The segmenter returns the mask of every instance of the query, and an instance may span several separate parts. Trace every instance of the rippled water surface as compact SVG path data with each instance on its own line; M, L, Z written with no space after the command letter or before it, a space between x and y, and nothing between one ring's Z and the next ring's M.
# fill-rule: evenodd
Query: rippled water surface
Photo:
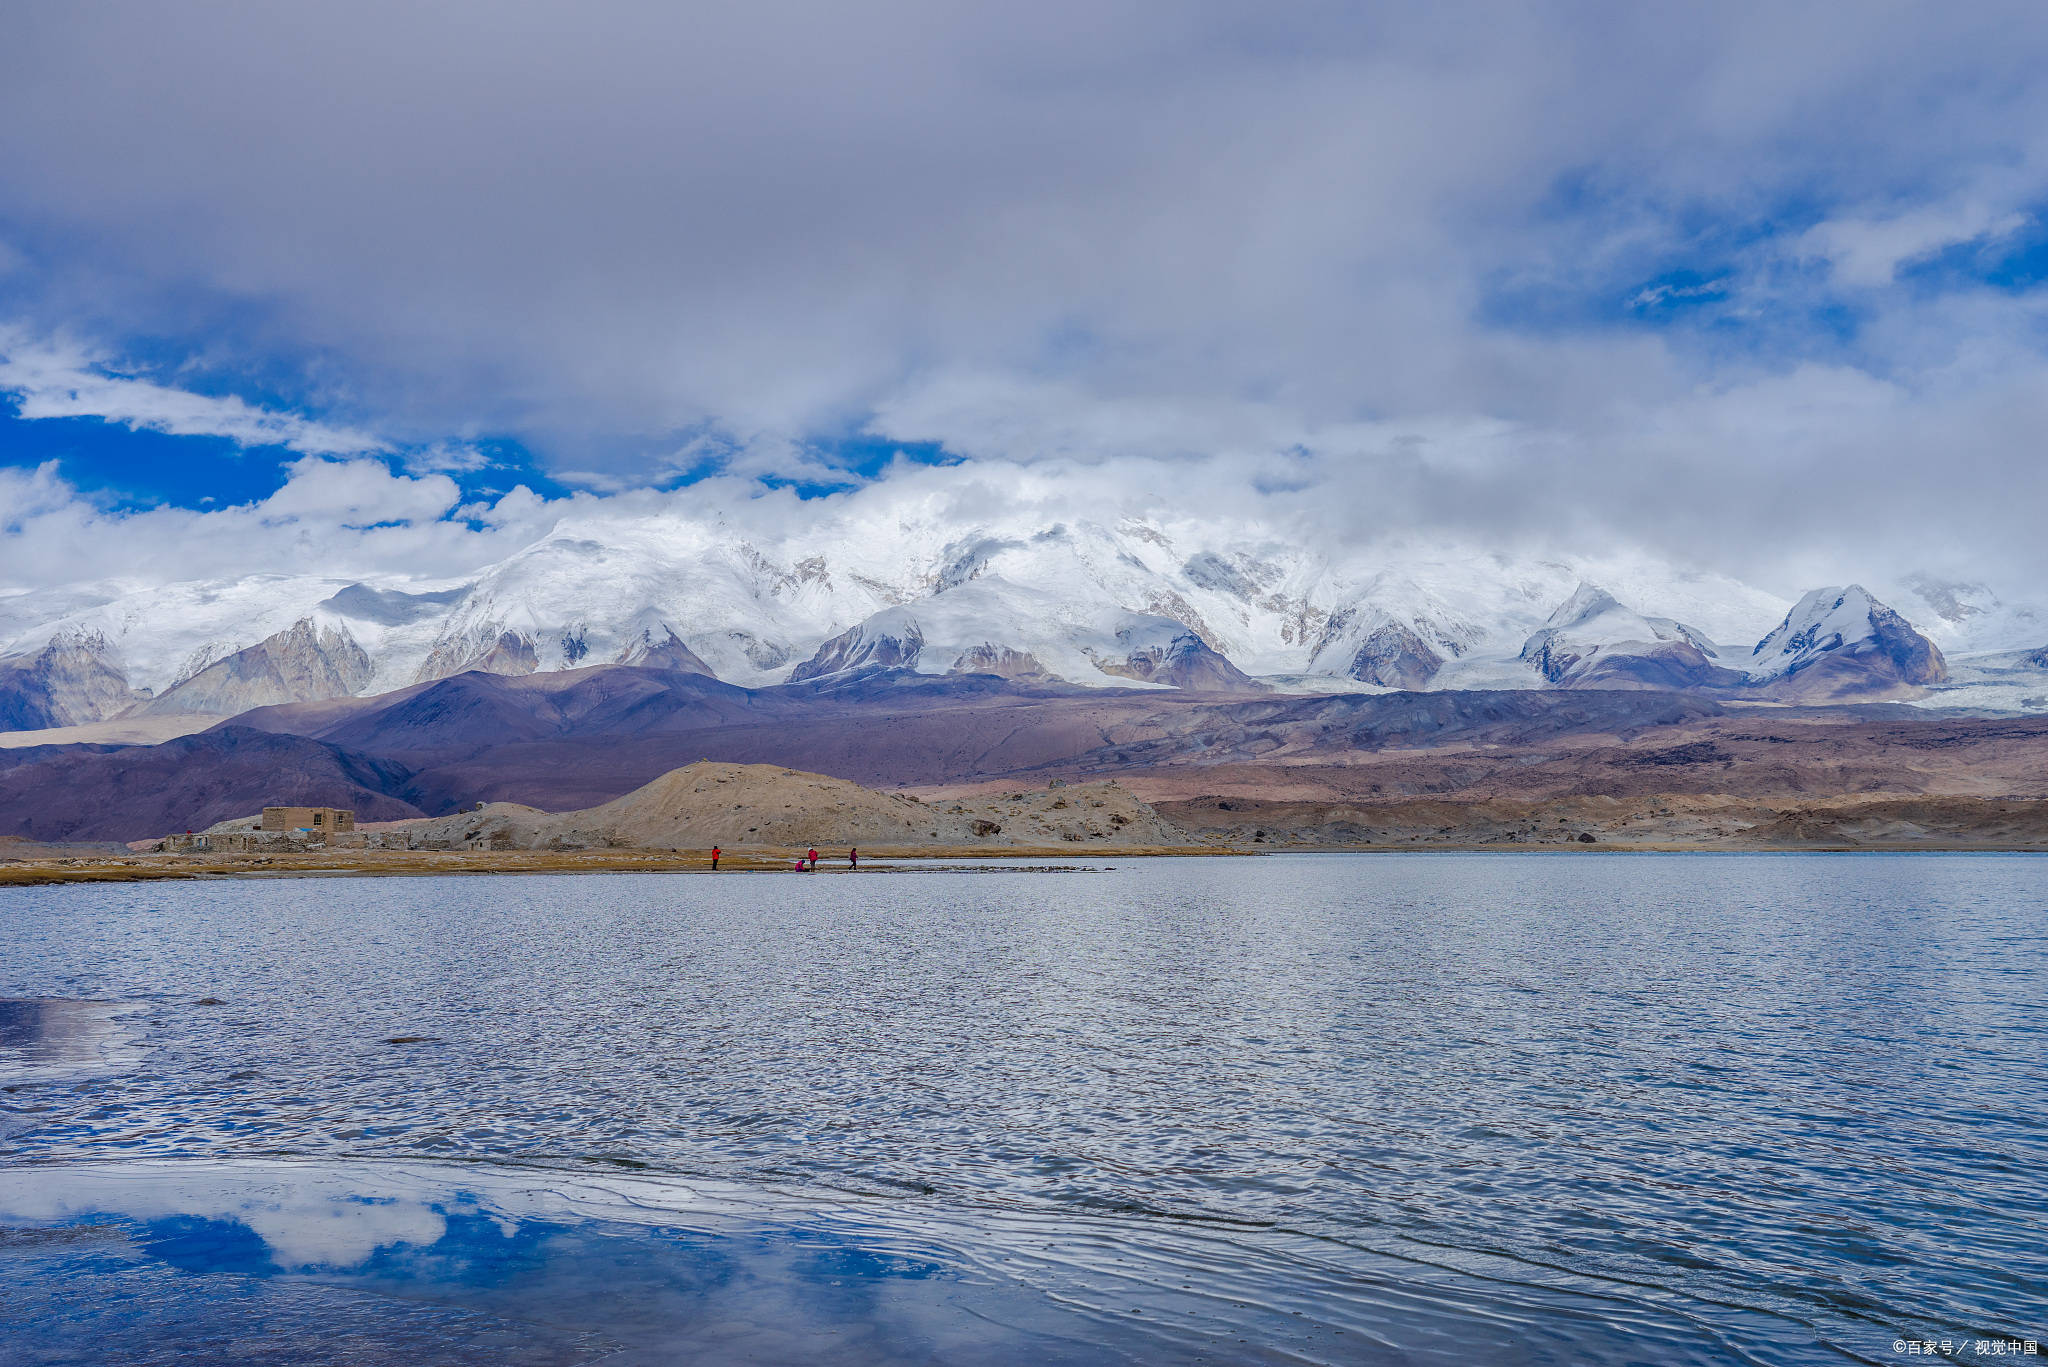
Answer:
M1897 1361L1928 1339L1969 1361L2048 1331L2048 862L2024 857L1369 856L1130 861L1063 872L345 879L0 890L0 1157L0 1361L561 1362Z

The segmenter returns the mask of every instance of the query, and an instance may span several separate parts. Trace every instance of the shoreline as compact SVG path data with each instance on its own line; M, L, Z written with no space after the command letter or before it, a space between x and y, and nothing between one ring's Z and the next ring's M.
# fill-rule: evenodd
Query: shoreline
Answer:
M702 851L612 849L596 851L326 851L200 855L67 856L0 863L0 887L59 884L309 877L384 877L559 873L788 874L797 852L727 851L715 871ZM846 868L844 855L821 856L816 875L924 872L943 865L992 859L1038 861L1071 865L1077 860L1136 857L1225 857L1259 852L1229 846L1084 849L1035 847L994 850L967 848L909 849L878 847L863 855L859 869Z
M789 874L796 853L738 852L726 854L715 871L704 854L642 850L597 851L419 851L201 855L73 856L0 862L0 888L85 883L384 877L447 877L522 874ZM1046 847L1007 849L874 849L856 870L846 867L843 856L820 860L816 875L895 874L985 870L990 860L1038 862L1042 868L992 867L1020 872L1070 871L1078 863L1120 859L1249 857L1282 854L1538 854L1559 856L1633 854L2048 854L2039 845L1909 841L1788 845L1717 842L1568 843L1284 844L1078 850Z

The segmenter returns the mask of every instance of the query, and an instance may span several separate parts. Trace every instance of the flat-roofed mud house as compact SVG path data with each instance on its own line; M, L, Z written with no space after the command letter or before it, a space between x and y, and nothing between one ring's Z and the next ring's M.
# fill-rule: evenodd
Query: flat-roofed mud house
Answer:
M355 830L354 810L325 807L265 806L258 829L267 832L291 833L303 830L316 835L328 835Z

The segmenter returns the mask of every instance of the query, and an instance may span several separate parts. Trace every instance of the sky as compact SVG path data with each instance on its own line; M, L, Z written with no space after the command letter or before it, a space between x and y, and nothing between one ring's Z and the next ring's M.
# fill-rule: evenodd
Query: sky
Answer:
M701 4L119 3L15 7L0 54L0 591L226 572L455 573L510 553L568 509L664 505L785 523L907 480L1001 501L1006 486L1069 489L1078 514L1168 512L1260 519L1341 546L1396 535L1596 554L1627 546L1793 594L1813 584L1925 572L2025 594L2047 570L2048 14L2037 3L1403 4L1041 3Z

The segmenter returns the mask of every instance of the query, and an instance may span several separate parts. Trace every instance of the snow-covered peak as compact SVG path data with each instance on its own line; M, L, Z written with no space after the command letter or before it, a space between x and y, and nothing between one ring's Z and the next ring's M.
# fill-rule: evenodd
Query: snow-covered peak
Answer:
M17 644L5 653L9 659L50 652L61 652L93 657L118 667L119 653L100 626L89 621L62 621Z
M1584 625L1603 616L1634 615L1603 589L1589 582L1581 581L1567 599L1555 609L1545 623L1546 629L1563 630Z
M1859 673L1873 676L1873 680L1920 687L1946 679L1946 665L1939 649L1894 610L1876 600L1860 585L1815 589L1804 595L1775 630L1760 641L1752 652L1748 673L1751 680L1761 683L1785 679L1824 664L1837 669L1853 662Z
M609 530L602 540L567 526L484 572L449 613L416 670L419 678L434 678L473 668L503 649L525 668L546 670L628 661L672 635L723 680L752 685L774 682L821 639L886 605L891 587L843 570L824 552L793 559L764 551L739 535L711 535L700 524L653 518Z
M1711 655L1715 650L1702 634L1673 619L1647 616L1625 605L1600 586L1582 580L1571 595L1547 618L1543 629L1561 636L1596 644L1644 643L1687 641Z
M1387 572L1376 575L1353 598L1330 613L1307 661L1309 674L1340 677L1389 688L1414 689L1427 687L1447 661L1461 657L1487 635L1483 628L1405 574Z
M1521 648L1520 658L1552 684L1632 681L1667 686L1692 686L1719 681L1715 647L1702 634L1673 619L1647 616L1629 607L1595 584L1582 581Z
M1232 687L1249 685L1243 675L1184 622L1156 614L1129 612L1100 589L1054 593L985 572L946 591L910 603L886 607L822 644L814 655L790 672L796 682L870 669L897 668L935 675L996 674L1012 677L1049 677L1082 684L1121 686L1129 682L1167 686Z
M1878 604L1860 584L1812 589L1797 602L1780 624L1753 648L1749 673L1758 681L1789 673L1821 655L1874 637L1877 630L1872 618Z

